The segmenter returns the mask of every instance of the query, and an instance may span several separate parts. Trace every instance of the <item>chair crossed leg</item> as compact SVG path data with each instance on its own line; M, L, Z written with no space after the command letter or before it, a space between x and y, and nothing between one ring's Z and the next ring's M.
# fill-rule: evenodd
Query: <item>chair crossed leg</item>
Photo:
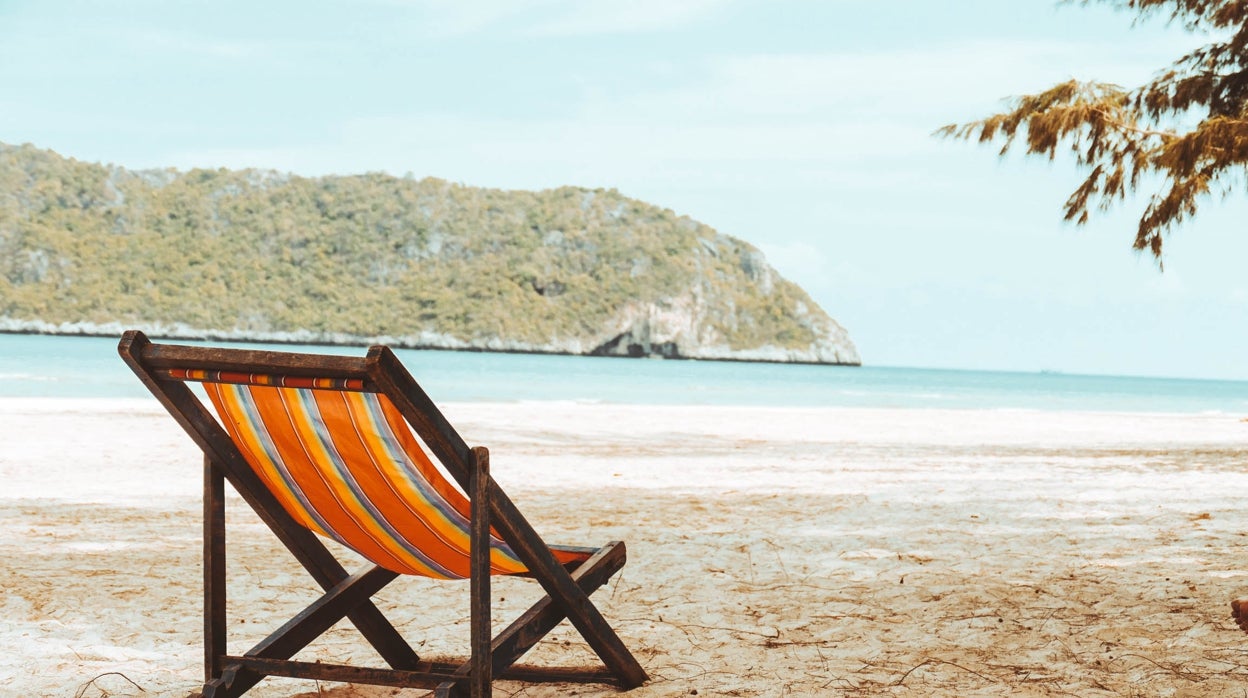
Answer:
M268 675L403 687L433 688L438 698L459 698L482 692L472 690L475 668L489 665L487 677L535 682L552 681L613 683L627 689L642 684L647 676L629 653L625 662L610 652L610 644L621 641L600 616L588 598L626 564L627 552L623 542L609 542L572 570L557 565L533 568L529 574L545 587L555 588L492 639L482 652L474 648L474 656L462 662L434 662L421 659L370 599L399 575L375 565L350 575L314 536L293 546L286 536L302 537L303 528L281 526L286 535L278 534L292 554L326 590L322 596L243 655L237 657L225 653L225 607L224 492L222 475L206 462L205 534L205 610L207 682L202 693L203 698L234 698L243 694ZM602 669L513 666L516 661L569 615L569 607L600 619L586 638L607 667ZM289 659L345 617L349 619L392 668L378 669ZM474 604L472 624L489 628L488 603ZM560 580L572 585L572 594L563 593ZM484 681L484 695L489 695L489 680Z

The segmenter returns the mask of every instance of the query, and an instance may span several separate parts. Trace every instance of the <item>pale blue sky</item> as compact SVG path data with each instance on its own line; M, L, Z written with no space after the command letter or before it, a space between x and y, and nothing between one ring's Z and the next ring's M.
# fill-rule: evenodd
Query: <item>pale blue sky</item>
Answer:
M1076 76L1136 85L1201 39L1157 20L1133 27L1130 15L1039 0L629 0L381 0L341 2L0 1L0 142L34 144L80 159L135 167L263 167L311 175L384 171L502 188L609 187L685 214L760 246L780 272L801 284L850 331L867 364L1207 377L1248 378L1248 237L1241 234L1248 207L1242 199L1214 201L1167 242L1166 273L1129 248L1141 202L1129 202L1082 229L1061 223L1061 204L1078 179L1070 163L996 159L994 148L932 138L937 126L988 114L1006 98Z

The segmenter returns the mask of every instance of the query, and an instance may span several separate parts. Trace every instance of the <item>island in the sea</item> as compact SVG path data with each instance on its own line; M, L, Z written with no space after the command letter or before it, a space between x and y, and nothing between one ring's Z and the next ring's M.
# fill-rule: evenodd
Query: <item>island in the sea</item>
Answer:
M608 190L567 187L542 191L508 191L382 174L306 177L261 170L133 170L75 160L32 146L0 145L0 331L101 334L135 326L164 337L337 343L385 343L401 347L859 365L859 355L845 330L796 285L780 277L754 246L691 219Z

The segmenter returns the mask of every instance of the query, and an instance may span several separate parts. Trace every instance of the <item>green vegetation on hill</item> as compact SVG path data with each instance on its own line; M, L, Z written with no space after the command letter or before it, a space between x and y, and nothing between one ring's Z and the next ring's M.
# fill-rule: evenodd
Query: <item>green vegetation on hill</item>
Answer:
M0 317L9 321L182 326L258 337L293 332L399 338L399 343L590 353L619 338L652 354L650 343L670 342L679 356L765 358L758 350L789 352L785 359L858 363L845 333L799 287L776 276L754 247L687 218L608 190L503 191L377 174L308 178L254 170L135 171L75 161L35 147L0 145Z

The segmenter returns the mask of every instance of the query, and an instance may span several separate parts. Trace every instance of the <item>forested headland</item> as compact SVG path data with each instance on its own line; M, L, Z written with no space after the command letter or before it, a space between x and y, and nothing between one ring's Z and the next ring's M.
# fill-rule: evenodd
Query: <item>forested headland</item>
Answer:
M609 191L566 187L542 191L508 191L382 174L306 177L261 170L133 170L75 160L32 146L0 145L0 330L104 333L120 327L140 327L164 336L356 343L383 341L395 346L858 364L858 354L847 334L802 289L778 275L754 246L668 210Z

